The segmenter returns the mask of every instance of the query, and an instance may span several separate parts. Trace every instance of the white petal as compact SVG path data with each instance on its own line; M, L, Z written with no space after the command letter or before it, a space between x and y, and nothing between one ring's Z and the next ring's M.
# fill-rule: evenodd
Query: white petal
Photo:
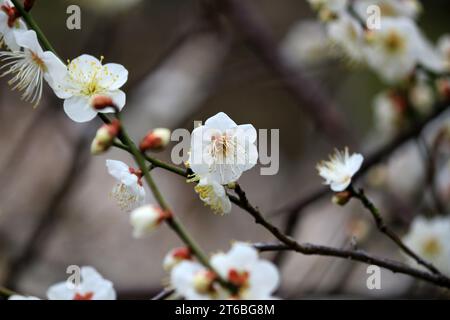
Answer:
M105 69L106 74L102 76L99 82L102 87L106 88L111 91L117 90L123 86L128 80L128 70L123 66L119 64L111 63L103 66L104 71Z
M193 291L193 278L196 273L205 269L199 264L194 262L188 261L183 261L176 266L175 266L171 273L171 283L177 292L178 293L186 297Z
M216 129L223 131L237 127L237 125L228 115L223 112L221 112L205 121L205 125L206 127Z
M37 36L36 32L33 30L28 30L30 31L22 32L15 32L16 40L17 44L22 47L28 49L36 54L36 55L41 56L43 52L43 50L40 45Z
M96 117L97 113L91 106L87 97L79 96L75 96L70 98L69 98L64 101L64 110L66 113L73 121L81 123L90 121Z
M345 182L331 182L330 186L332 190L332 191L337 192L341 192L347 189L351 182L351 180L349 180Z
M106 159L106 164L109 174L111 175L118 180L121 181L124 179L124 176L131 175L128 165L120 161L116 160L112 160L108 159L107 161Z
M360 154L353 154L348 160L348 161L346 164L347 167L350 171L350 173L352 176L360 169L364 159L362 155Z
M45 79L54 92L59 98L64 99L68 98L72 95L62 89L63 87L63 83L64 79L67 74L67 66L53 53L48 51L43 53L41 57L47 67L47 71L44 75Z
M250 143L255 143L257 139L257 132L253 125L249 124L244 124L246 125L239 125L238 128L238 132L240 132L236 134L240 134L241 131L247 138Z
M70 289L67 282L60 282L50 287L47 292L47 296L49 300L73 300L75 294L74 290Z
M251 291L255 293L257 297L266 296L270 296L276 289L280 285L280 280L279 271L273 263L266 261L258 261L256 264L255 263L250 271L249 269L250 275Z

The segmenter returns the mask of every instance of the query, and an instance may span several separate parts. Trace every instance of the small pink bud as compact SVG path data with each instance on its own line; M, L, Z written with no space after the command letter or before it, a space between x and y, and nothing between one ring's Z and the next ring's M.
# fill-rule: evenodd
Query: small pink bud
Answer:
M95 137L91 145L91 152L94 156L102 153L106 151L110 148L114 141L114 140L118 135L120 131L120 120L114 119L110 124L106 124L101 127L97 132Z
M94 97L92 101L92 105L95 110L101 110L111 107L115 109L117 109L113 101L110 97L102 95L97 95L99 96Z
M163 128L158 128L149 132L142 140L140 144L140 150L144 152L145 151L149 150L156 151L164 149L170 142L171 131L169 129Z

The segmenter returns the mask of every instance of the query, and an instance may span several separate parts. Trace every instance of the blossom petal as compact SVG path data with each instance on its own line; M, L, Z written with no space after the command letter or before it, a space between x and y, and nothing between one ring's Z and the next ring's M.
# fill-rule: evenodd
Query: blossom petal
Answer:
M128 70L123 66L119 64L111 63L103 66L104 74L100 79L99 84L103 87L107 88L112 91L118 90L120 88L127 82L128 78Z
M66 113L73 121L81 123L90 121L96 117L97 113L91 106L87 97L79 96L75 96L70 98L69 98L64 101L64 110Z
M60 282L50 287L47 292L47 296L49 300L73 300L73 299L75 292L73 289L70 289L67 282Z
M238 126L237 125L228 115L223 112L219 112L219 113L212 117L207 120L206 119L205 125L206 127L216 129L223 131L225 131L228 129L236 128Z
M29 31L21 32L15 32L16 41L18 45L24 48L28 49L33 52L38 56L42 55L43 51L39 43L36 32L33 30L27 30Z

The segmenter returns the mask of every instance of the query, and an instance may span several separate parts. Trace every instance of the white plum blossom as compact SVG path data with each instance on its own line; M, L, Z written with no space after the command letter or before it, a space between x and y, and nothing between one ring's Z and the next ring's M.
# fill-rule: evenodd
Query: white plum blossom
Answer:
M331 155L329 161L322 161L317 165L317 169L321 177L325 179L325 184L330 185L333 192L340 192L346 190L349 185L351 184L353 175L359 170L363 162L364 157L360 154L354 154L350 155L348 148L345 148L344 153L336 149L334 155Z
M232 246L231 250L227 253L219 253L212 256L211 260L211 264L221 277L236 286L240 290L231 298L249 300L260 300L275 299L272 295L279 285L280 281L279 271L273 263L259 258L257 250L248 244L240 242L236 242Z
M302 21L294 25L289 31L281 45L281 51L287 62L294 67L297 67L303 65L313 65L321 62L331 56L330 43L324 26L318 22L309 20L307 21Z
M348 14L342 14L339 18L334 20L327 23L327 32L329 37L331 41L343 49L344 53L352 60L358 62L364 61L364 54L363 50L364 42L364 31L360 23L354 18Z
M93 267L85 266L81 268L81 280L79 284L77 284L66 281L58 283L50 287L47 292L47 296L49 300L116 300L116 294L112 282L103 278Z
M272 295L279 285L280 281L279 272L273 263L259 259L257 251L249 245L244 243L234 243L229 253L219 253L212 256L211 261L212 268L217 271L221 278L235 286L238 290L233 293L222 287L217 281L217 275L196 262L188 261L184 261L175 266L171 273L171 283L177 293L189 300L234 299L251 300L260 300L275 299Z
M105 113L116 111L110 107L99 110L94 109L94 102L97 97L109 97L115 106L119 111L125 106L126 100L126 94L120 88L128 81L128 71L120 64L111 63L103 65L102 62L103 58L100 60L92 56L85 54L69 62L65 75L58 84L57 89L55 92L59 98L64 99L64 109L67 115L75 122L86 122L91 120L96 116L98 112Z
M163 210L152 205L146 205L133 210L130 215L130 222L133 227L133 236L136 238L143 238L151 234L164 220L167 216Z
M388 17L384 17L382 21L381 29L377 30L372 30L368 33L367 38L368 43L365 47L365 51L367 62L371 68L375 71L386 81L390 83L394 83L405 79L413 72L418 65L422 65L433 71L440 72L443 68L443 63L436 51L420 31L414 21L408 18L402 17L392 18Z
M183 261L190 260L192 259L192 255L190 249L186 247L182 247L180 248L176 248L171 250L165 257L163 261L163 266L164 270L169 271L170 271L177 265Z
M422 217L417 217L413 222L407 235L403 239L404 243L409 247L417 254L433 264L442 272L447 275L450 275L450 221L448 217L437 217L430 219L426 219ZM408 259L409 263L415 266L420 267L414 260Z
M397 17L402 16L415 19L421 13L422 9L421 3L417 0L359 0L353 2L353 7L355 11L361 19L365 21L368 17L368 13L367 10L369 7L374 5L379 7L381 16L383 21L383 17Z
M251 124L242 125L238 125L224 113L221 112L216 115L208 119L203 126L196 127L192 133L191 148L189 163L190 167L197 175L211 179L222 185L234 182L239 179L243 172L249 170L256 164L258 157L258 152L255 144L257 137L256 129Z
M21 18L11 19L11 17L14 13L14 6L10 0L0 0L0 48L3 43L12 51L17 51L21 48L17 43L16 36L22 32L27 31L27 27L25 23Z
M142 173L138 170L132 168L120 161L107 159L106 164L109 174L113 176L118 182L114 187L111 193L112 197L116 200L120 208L125 211L130 211L137 207L141 206L145 200L145 191L141 179Z
M212 209L214 213L222 215L230 213L232 207L231 202L227 195L225 188L220 184L208 177L201 178L199 182L194 188L197 194L198 193L201 200Z
M49 85L54 88L59 80L65 73L66 67L62 61L52 52L43 50L40 45L35 30L30 30L16 34L16 38L17 44L24 50L12 51L4 51L0 52L0 59L6 63L0 69L4 71L0 76L13 76L13 78L8 82L12 89L22 91L22 99L32 103L36 106L38 105L42 96L43 86L43 81L46 80Z
M8 300L42 300L34 296L29 296L17 295L13 295L9 297Z

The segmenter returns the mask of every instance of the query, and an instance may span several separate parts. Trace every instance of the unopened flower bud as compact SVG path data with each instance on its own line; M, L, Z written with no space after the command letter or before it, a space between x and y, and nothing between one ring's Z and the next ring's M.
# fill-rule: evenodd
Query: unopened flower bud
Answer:
M182 248L177 248L172 250L168 253L164 259L163 264L164 269L167 271L171 271L176 265L185 260L190 260L192 259L192 255L190 249L186 247L180 247Z
M342 191L344 192L339 192L334 195L332 199L332 202L335 204L342 206L346 205L351 198L352 198L352 196L351 192L347 191Z
M169 129L163 128L158 128L149 132L143 139L140 144L140 150L143 151L149 150L156 151L164 149L170 142L171 135L171 131Z
M103 95L98 95L94 97L92 101L92 107L96 110L103 110L107 108L112 108L116 110L117 108L114 103L111 97Z
M164 220L168 219L171 215L170 213L163 210L152 205L147 205L136 209L131 213L130 218L130 222L134 229L133 234L134 238L142 238L151 234Z
M217 277L214 273L208 270L202 270L204 271L200 271L194 275L193 284L195 289L198 293L205 294L209 293L214 290L213 285Z
M116 119L109 124L106 124L101 127L98 130L94 139L91 145L91 152L94 156L102 153L108 150L111 146L119 133L120 129L120 121Z

